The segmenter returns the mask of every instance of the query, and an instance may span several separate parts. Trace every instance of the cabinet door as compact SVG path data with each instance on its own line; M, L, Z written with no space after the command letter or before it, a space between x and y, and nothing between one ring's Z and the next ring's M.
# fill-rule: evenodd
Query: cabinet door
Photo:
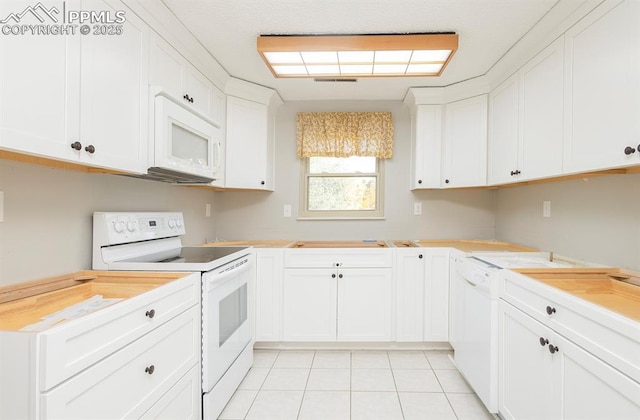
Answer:
M226 150L226 186L231 188L266 189L267 185L267 147L268 109L266 105L239 98L228 96L227 101L227 127Z
M637 150L633 153L625 154L625 147L636 149L640 144L640 77L640 2L634 0L618 1L605 2L565 33L565 81L566 139L563 159L565 172L574 172L602 169L619 166L640 164L640 154Z
M81 82L80 141L83 145L82 160L86 164L134 172L146 172L147 166L148 70L148 55L149 29L146 24L119 2L111 1L90 0L83 2L83 8L89 10L108 11L113 14L118 10L126 10L126 21L123 25L123 33L119 35L88 35L82 37L81 54ZM96 152L85 152L87 146L94 146Z
M256 341L282 341L282 293L283 261L284 249L256 249L256 264L257 268L256 287L257 291L256 296Z
M523 420L554 419L558 418L556 407L557 395L554 391L554 371L558 369L544 339L553 344L553 335L552 331L504 301L499 301L499 411L503 418ZM544 345L540 345L542 338Z
M183 97L185 93L183 87L183 81L184 77L183 73L185 60L176 50L159 36L154 34L150 38L150 46L149 59L150 63L149 76L149 84L153 87L157 87L176 99L183 101Z
M486 185L487 173L487 94L476 97L448 104L445 108L445 130L443 148L443 166L441 187L465 187Z
M424 341L437 341L439 342L448 341L449 333L449 250L426 250L423 254L425 258L424 299Z
M424 302L425 262L424 254L425 250L418 248L410 248L406 249L396 249L395 272L396 298L396 341L402 342L423 341Z
M442 132L442 105L418 105L412 115L412 127L411 174L412 178L411 183L411 189L430 188L439 188L441 181L440 177L442 156L441 152Z
M533 179L562 174L563 122L563 81L564 45L563 40L559 39L526 64L521 71L520 114L520 142L518 163L519 180Z
M334 269L285 269L283 281L283 341L336 341L336 302L337 274Z
M615 369L568 340L560 337L555 340L559 349L557 355L561 360L561 365L555 382L562 385L561 396L562 403L560 417L566 419L594 420L605 419L640 419L640 384Z
M213 107L213 92L214 86L205 76L192 66L187 64L187 69L185 73L185 90L190 98L190 103L193 108L199 112L213 119L212 111Z
M518 178L515 172L518 168L518 130L519 124L518 120L519 86L519 75L516 74L504 82L489 95L489 131L488 150L489 154L488 165L488 184L497 184L510 182Z
M22 35L0 35L0 129L0 148L76 162L81 154L69 146L78 139L79 87L79 52L81 35L38 36L26 33ZM0 6L0 16L5 17L12 13L19 13L29 7L33 7L35 3L28 1L1 1ZM24 24L43 24L32 14L27 14L19 21ZM63 1L46 2L47 9L54 8L61 13L64 9Z
M197 420L202 418L201 413L201 375L200 364L198 363L165 394L161 398L154 406L141 417L141 420L172 420L176 419L191 420Z
M392 309L393 305L392 292L392 268L363 269L339 269L338 274L337 321L337 341L391 341L392 335Z

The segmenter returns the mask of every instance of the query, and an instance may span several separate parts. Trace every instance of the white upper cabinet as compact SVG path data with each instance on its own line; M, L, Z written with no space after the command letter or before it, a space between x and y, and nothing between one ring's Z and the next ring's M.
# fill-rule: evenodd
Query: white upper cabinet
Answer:
M440 173L441 169L442 110L442 105L417 105L412 109L411 124L411 178L411 189L430 188L439 188L441 181Z
M1 36L0 41L0 53L2 57L0 80L0 147L10 150L99 167L132 172L146 171L147 157L147 142L148 27L120 2L92 0L66 3L67 10L92 10L109 12L124 11L126 20L122 25L120 34L108 34L110 25L96 25L87 36L79 33L62 36ZM33 5L28 2L3 2L0 10L4 16L17 7ZM65 11L62 2L49 4ZM105 29L105 35L93 31Z
M527 180L562 174L563 116L563 81L564 45L560 38L536 56L523 67L520 72L520 99L519 106L520 118L519 145L517 175L519 180Z
M544 50L530 61L517 73L491 92L489 99L489 162L488 177L489 184L498 184L553 176L562 174L563 114L563 40L559 39Z
M154 34L151 38L150 47L150 85L164 91L184 105L195 110L206 117L219 126L223 128L225 116L225 95L217 88L199 71L192 65L176 50L159 36Z
M282 102L274 91L233 79L230 85L231 92L227 99L226 173L225 187L230 188L273 191L275 148L275 115L277 108ZM246 98L248 97L255 97L255 101Z
M447 188L482 186L486 185L487 171L487 95L481 95L475 97L447 104L445 108L445 126L442 150L443 154L441 181L441 186Z
M133 13L128 10L121 35L89 35L81 37L80 133L78 138L82 145L82 162L91 165L141 172L147 169L148 70L148 45L149 27ZM114 13L125 8L121 3L93 0L82 2L82 7L91 10L107 10Z
M515 172L518 167L518 123L519 113L518 109L519 99L519 75L515 74L504 82L489 94L489 103L488 180L489 184L503 183L512 181L517 174Z
M640 114L640 22L640 2L634 0L605 2L565 33L565 94L564 99L566 115L565 123L566 137L563 160L565 173L569 173L640 164Z

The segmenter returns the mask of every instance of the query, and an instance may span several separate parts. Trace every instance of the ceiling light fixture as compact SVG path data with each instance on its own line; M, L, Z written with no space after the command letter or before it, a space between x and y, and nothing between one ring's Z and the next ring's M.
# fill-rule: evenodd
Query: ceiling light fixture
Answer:
M454 33L438 33L422 34L383 34L361 35L262 35L257 38L257 49L272 73L276 78L363 77L413 77L440 76L458 47L458 35Z

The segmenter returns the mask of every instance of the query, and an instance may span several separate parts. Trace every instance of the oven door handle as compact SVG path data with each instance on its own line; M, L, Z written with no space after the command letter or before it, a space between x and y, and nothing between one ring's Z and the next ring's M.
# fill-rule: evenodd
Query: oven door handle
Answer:
M242 271L246 270L251 268L250 260L247 258L245 258L242 265L235 267L221 273L218 273L219 268L214 271L208 272L203 275L203 281L206 291L210 291L220 287L226 283L226 279L230 277L234 276Z

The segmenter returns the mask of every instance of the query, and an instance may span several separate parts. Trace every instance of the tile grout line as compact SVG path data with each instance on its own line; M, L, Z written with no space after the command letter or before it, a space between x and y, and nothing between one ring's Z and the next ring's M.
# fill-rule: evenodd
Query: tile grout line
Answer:
M391 362L391 358L389 353L387 350L387 357L388 359L392 377L395 389L396 397L398 401L400 408L400 412L403 420L405 419L404 410L400 399L399 392L394 371L393 366Z
M311 371L313 368L313 363L315 359L316 355L316 351L314 350L310 365L309 370L303 391L302 398L300 402L300 405L298 409L298 413L296 417L296 419L300 420L301 411L305 396L307 392L307 389L310 377Z

